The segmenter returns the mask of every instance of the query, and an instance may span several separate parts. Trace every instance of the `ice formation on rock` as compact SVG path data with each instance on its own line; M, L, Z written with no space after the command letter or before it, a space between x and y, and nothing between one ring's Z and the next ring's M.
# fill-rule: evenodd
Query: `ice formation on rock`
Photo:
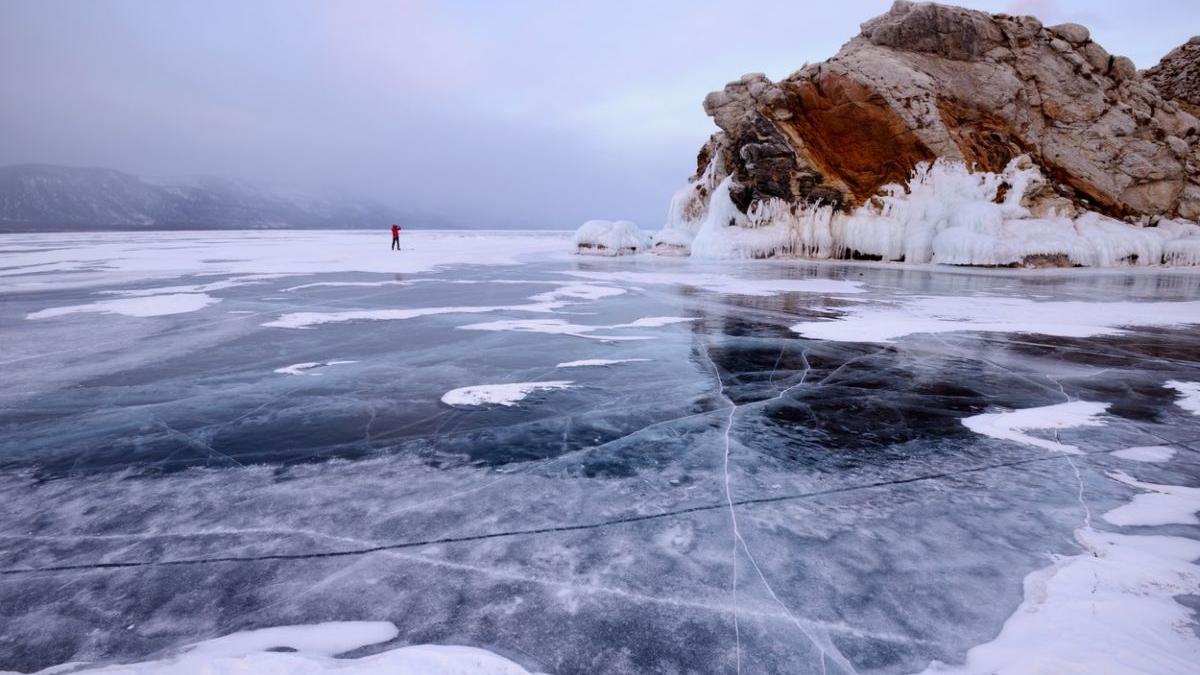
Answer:
M919 164L907 185L889 184L880 195L848 213L836 211L831 204L792 204L776 197L752 203L744 214L738 209L730 193L733 178L727 176L712 192L704 210L691 203L685 209L679 196L673 204L667 225L655 241L670 241L675 250L689 249L693 257L716 259L760 258L786 256L823 259L847 258L959 265L1022 266L1200 265L1200 226L1182 221L1163 219L1150 226L1130 224L1088 210L1077 216L1052 211L1035 216L1023 203L1028 193L1046 184L1041 172L1023 156L1013 159L1002 172L971 171L961 161L945 160ZM698 223L687 218L703 212L703 220Z
M649 248L649 238L641 232L637 225L629 221L589 220L579 227L574 236L573 243L579 254L614 256L637 253Z

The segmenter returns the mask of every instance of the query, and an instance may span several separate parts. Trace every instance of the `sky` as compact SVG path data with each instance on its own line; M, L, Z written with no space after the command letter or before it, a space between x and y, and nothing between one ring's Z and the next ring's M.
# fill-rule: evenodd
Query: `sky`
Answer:
M703 95L748 72L764 72L774 80L834 54L865 20L887 11L891 0L784 1L634 0L571 1L255 0L216 2L205 0L0 0L0 165L29 162L108 167L156 178L217 175L307 190L337 190L380 200L404 212L429 213L479 227L573 227L590 218L631 219L650 230L662 226L670 197L694 171L696 152L715 128L702 109ZM1200 30L1200 7L1195 0L966 0L958 4L999 12L1036 15L1047 24L1078 21L1111 53L1128 55L1143 69Z

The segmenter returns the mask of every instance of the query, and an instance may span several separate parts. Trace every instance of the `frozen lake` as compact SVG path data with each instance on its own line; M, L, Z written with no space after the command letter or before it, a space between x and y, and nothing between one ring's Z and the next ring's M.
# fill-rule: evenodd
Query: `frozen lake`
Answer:
M402 253L388 251L388 233L219 233L0 235L0 670L34 671L67 662L118 663L170 659L185 645L254 629L342 621L392 623L327 652L373 661L410 644L480 647L536 673L910 673L970 659L968 672L1193 672L1200 659L1200 330L1200 273L1170 269L1022 271L787 261L721 264L650 256L610 259L570 256L568 234L405 233ZM301 658L309 645L273 637L222 659L277 646L301 651L258 653L264 659Z

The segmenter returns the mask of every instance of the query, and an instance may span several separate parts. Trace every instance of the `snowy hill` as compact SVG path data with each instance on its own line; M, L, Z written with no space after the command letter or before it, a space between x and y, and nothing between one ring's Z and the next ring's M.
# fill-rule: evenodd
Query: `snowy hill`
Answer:
M330 194L312 195L265 188L225 178L201 178L178 182L152 181L111 169L28 164L0 167L0 231L23 231L130 228L135 229L349 228L376 227L396 221L427 227L454 227L448 223L400 212L377 202Z

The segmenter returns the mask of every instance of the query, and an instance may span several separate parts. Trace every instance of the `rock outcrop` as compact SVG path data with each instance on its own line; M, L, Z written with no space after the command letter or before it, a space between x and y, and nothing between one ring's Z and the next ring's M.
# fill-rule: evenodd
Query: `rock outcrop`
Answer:
M1194 36L1186 43L1173 50L1156 65L1143 73L1143 77L1154 85L1164 97L1173 100L1194 116L1200 117L1200 36Z
M673 204L673 218L695 219L704 214L709 197L727 177L728 197L742 214L753 214L767 203L801 209L821 204L843 213L870 203L887 184L905 184L922 162L959 161L972 170L1001 174L1015 160L1045 176L1023 192L1021 205L1034 215L1077 215L1088 211L1131 222L1152 223L1161 218L1200 219L1200 120L1186 109L1196 96L1195 39L1180 49L1183 53L1142 76L1128 58L1107 53L1078 23L1046 27L1036 19L900 0L886 14L862 24L861 32L826 62L806 66L778 83L760 74L747 75L705 98L704 107L720 129L701 151L689 195ZM1001 184L995 198L1002 199L1007 188Z

